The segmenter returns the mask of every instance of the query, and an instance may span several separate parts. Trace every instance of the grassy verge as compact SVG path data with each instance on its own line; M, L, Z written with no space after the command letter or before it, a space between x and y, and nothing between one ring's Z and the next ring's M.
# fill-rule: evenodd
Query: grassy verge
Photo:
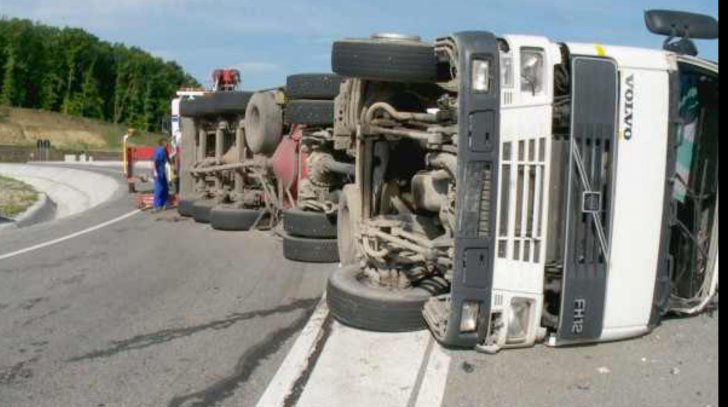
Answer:
M0 175L0 216L5 217L12 217L23 212L37 201L38 197L37 191L30 185L14 179Z
M52 147L63 149L83 151L121 151L122 139L128 128L121 124L116 124L40 110L0 106L0 145L35 146L37 140L50 140ZM159 137L164 137L160 133L139 132L130 140L130 144L139 145L154 146Z

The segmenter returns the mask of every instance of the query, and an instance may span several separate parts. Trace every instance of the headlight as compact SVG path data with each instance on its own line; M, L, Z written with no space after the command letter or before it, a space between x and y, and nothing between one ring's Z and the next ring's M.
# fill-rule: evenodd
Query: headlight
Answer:
M532 300L524 298L512 298L510 306L510 310L508 318L506 343L517 343L525 341L528 335L529 324Z
M462 306L460 329L461 332L474 332L477 327L477 321L479 313L479 302L465 301Z
M541 91L543 85L544 71L543 52L539 49L522 48L521 51L521 91L530 91L535 94Z
M488 92L490 88L490 61L488 60L473 59L471 68L471 82L473 91L478 92Z

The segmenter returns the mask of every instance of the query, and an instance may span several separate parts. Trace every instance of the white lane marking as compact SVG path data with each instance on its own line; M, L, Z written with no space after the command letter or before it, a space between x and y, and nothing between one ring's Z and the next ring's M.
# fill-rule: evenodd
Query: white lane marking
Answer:
M49 241L32 246L12 252L0 255L0 260L2 260L26 253L33 251L59 243L100 229L123 220L128 218L142 211L138 209L113 219L74 233Z
M438 343L434 343L429 358L423 379L416 399L415 406L420 407L436 407L441 406L445 391L451 358Z
M351 407L375 405L379 407L412 405L426 407L437 407L442 404L449 371L450 357L427 331L404 333L385 333L364 331L347 327L333 320L328 338L315 366L308 366L309 360L324 332L323 326L329 315L324 296L256 405L256 407L280 407L285 405L286 398L295 391L300 392L296 407L329 407L345 405ZM303 389L294 389L296 382L306 369L313 369Z
M322 333L322 326L328 314L328 309L324 295L317 306L309 320L302 330L299 336L281 365L256 405L259 407L282 406L288 394L292 391L292 387L297 379L307 367L309 356L313 351L316 343Z
M426 331L406 333L384 333L358 330L333 322L332 332L313 372L298 402L297 407L329 407L340 406L355 407L386 406L399 407L406 406L409 399L416 386L417 377L430 339L430 333Z

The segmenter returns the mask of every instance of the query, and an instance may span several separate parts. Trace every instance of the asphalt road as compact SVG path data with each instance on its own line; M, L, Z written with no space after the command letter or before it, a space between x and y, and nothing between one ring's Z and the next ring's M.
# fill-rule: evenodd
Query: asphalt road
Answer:
M328 275L336 265L308 265L283 260L279 239L267 232L225 233L177 216L175 210L158 214L140 213L96 231L35 251L0 260L0 406L131 406L254 405L321 296ZM67 235L128 213L134 205L122 186L110 201L76 216L0 235L0 255ZM116 176L121 181L118 171L112 168L84 168Z
M442 406L472 407L481 406L536 406L540 407L559 406L674 406L717 407L719 398L718 367L718 311L711 315L705 314L696 317L666 320L649 335L636 339L578 347L552 348L540 345L531 348L503 351L495 355L484 355L470 351L448 352L452 358Z
M0 406L254 406L278 368L322 295L326 278L336 265L309 265L283 260L279 239L266 232L224 233L176 216L174 211L156 215L140 213L104 228L43 249L0 260ZM596 345L553 349L540 345L532 348L502 351L496 355L484 355L471 351L443 350L450 360L442 406L718 406L718 311L692 318L667 320L651 334L638 339ZM0 235L0 256L128 214L134 204L122 187L111 200L80 215ZM332 361L344 360L351 351L346 345L322 349ZM395 380L384 383L387 371L365 377L375 389L399 385ZM89 169L119 177L116 168ZM386 360L366 360L363 364L386 365ZM341 374L351 373L351 366L341 366Z

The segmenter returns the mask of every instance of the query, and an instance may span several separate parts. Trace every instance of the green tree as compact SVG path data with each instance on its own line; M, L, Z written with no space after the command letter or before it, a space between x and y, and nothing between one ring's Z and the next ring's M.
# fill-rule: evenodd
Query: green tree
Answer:
M144 130L157 130L163 118L169 115L170 102L179 86L199 86L196 80L186 73L178 64L161 60L136 47L127 47L122 44L110 44L78 28L57 28L25 20L0 17L0 103L21 107L38 108L121 123L129 123Z
M0 93L0 104L7 105L15 105L15 90L16 86L15 82L16 60L14 48L9 44L5 50L5 63L3 67L3 78L2 87Z

